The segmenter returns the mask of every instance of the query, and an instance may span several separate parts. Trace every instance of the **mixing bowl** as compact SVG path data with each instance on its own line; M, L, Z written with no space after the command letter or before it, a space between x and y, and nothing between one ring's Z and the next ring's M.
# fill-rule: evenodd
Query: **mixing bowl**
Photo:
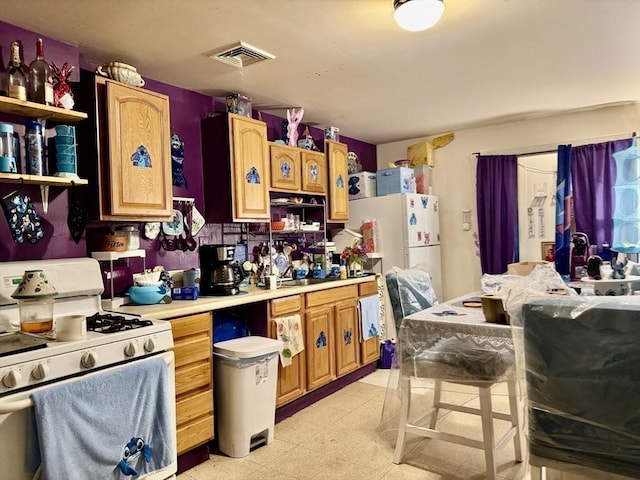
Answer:
M161 302L167 293L165 286L131 286L129 289L129 296L134 303L141 305L153 305Z

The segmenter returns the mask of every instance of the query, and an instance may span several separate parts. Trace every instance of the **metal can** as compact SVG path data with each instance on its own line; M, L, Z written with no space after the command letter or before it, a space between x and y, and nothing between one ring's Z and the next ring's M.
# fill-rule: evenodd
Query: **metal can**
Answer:
M25 137L25 146L27 173L34 175L45 175L45 161L44 138L42 125L38 122L34 120L26 122Z

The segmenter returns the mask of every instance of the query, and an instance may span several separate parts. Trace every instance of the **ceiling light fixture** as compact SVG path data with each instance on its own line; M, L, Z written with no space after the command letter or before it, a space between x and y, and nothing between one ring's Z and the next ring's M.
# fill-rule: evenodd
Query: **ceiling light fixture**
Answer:
M443 0L394 0L393 5L395 10L394 15L397 24L402 28L409 31L422 31L430 28L438 22L442 16L444 11L444 5Z

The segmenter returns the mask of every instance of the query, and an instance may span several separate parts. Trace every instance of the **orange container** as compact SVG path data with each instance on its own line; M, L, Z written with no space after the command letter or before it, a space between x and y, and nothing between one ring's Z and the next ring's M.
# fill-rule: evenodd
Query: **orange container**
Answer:
M105 235L100 238L98 247L100 251L104 251L123 252L127 250L128 244L128 239L126 235Z

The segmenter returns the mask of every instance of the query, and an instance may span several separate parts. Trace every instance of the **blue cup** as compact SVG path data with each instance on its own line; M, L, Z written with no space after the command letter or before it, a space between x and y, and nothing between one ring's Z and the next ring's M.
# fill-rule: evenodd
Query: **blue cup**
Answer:
M56 135L54 138L56 146L57 145L73 145L75 142L75 136L73 135Z
M76 167L75 162L71 163L59 163L59 161L56 165L57 169L58 172L75 173L76 173Z
M306 276L306 271L302 269L294 269L293 273L294 275L294 279L304 279Z
M330 276L334 277L338 277L340 274L340 267L336 265L337 266L332 266L330 272Z
M4 156L0 157L0 170L1 172L12 173L17 173L17 170L16 161L14 157L9 157Z
M326 277L326 273L324 269L320 268L314 268L314 271L313 269L312 274L313 278L318 279L323 279Z
M66 125L58 125L54 127L56 134L56 135L71 136L75 136L75 128L74 126Z

